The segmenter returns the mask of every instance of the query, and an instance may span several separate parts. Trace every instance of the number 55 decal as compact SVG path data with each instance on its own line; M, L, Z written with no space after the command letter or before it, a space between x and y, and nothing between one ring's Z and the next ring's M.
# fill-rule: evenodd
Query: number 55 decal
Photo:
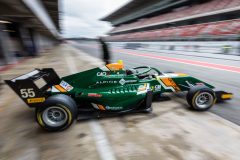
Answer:
M21 89L20 91L22 98L35 97L35 93L33 89L34 88L31 88L27 89Z

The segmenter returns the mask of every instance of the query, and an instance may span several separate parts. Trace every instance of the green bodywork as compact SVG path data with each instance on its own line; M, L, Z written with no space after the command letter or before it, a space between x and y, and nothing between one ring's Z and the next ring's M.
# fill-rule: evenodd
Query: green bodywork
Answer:
M96 109L114 111L122 111L132 109L145 100L148 91L152 91L153 95L161 94L168 92L177 92L188 91L191 85L203 84L211 88L215 88L214 87L200 80L185 74L171 73L162 73L157 70L158 74L143 73L146 77L142 78L135 74L127 74L127 71L123 69L115 70L106 69L106 66L100 68L96 68L71 75L70 76L62 77L61 80L60 86L67 91L60 93L70 95L77 103L86 102L92 104ZM61 91L57 91L55 86L53 86L50 92L51 95L57 94ZM155 68L150 68L155 70Z

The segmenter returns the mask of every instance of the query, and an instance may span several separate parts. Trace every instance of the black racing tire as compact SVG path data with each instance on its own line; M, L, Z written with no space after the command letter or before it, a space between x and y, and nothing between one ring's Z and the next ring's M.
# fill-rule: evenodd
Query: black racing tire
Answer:
M69 96L61 94L57 95L54 95L49 97L44 103L42 107L36 108L36 119L39 125L44 129L48 131L60 131L66 129L71 126L72 123L76 120L78 111L77 106L74 100Z
M191 109L198 111L205 111L209 109L215 104L216 100L216 96L214 91L208 87L203 85L198 85L200 86L195 86L191 87L186 96L187 101Z

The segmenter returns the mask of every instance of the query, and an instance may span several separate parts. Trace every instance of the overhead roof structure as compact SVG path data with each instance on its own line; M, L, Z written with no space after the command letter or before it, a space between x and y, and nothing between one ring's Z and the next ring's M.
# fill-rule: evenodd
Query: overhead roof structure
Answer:
M114 19L122 16L127 12L129 12L129 11L134 9L137 8L142 5L142 4L148 2L145 0L133 0L131 1L120 8L109 15L101 19L105 21L110 21Z
M58 0L0 0L0 19L3 20L7 20L22 23L24 26L33 28L38 31L48 35L56 38L59 39L61 38L59 32L60 28L59 21L59 9Z
M115 26L143 17L160 11L168 9L172 7L189 1L190 0L177 0L179 1L173 0L153 0L149 1L143 0L133 0L131 1L114 12L107 16L101 19L101 20L110 22Z
M43 3L47 10L47 11L49 14L54 23L59 30L60 28L60 26L59 21L60 23L59 15L60 11L59 13L59 5L60 7L59 2L58 0L42 0Z

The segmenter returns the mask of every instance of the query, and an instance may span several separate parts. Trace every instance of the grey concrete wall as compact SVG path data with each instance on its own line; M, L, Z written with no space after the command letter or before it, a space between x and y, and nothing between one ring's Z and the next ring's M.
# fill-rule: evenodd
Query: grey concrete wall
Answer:
M35 34L35 44L36 42L37 49L39 53L43 52L48 49L52 48L57 42L58 41L47 36L37 32Z
M9 33L2 31L6 29L5 25L0 23L0 47L1 45L0 50L0 63L1 65L11 63L15 61L16 60L14 56L14 53L12 51L12 47L10 39L8 34Z
M17 61L17 59L16 52L19 51L23 57L30 56L36 56L45 51L55 46L57 42L57 40L51 37L49 37L39 32L23 26L20 26L18 29L20 34L19 37L11 38L8 32L3 32L2 30L6 29L4 25L5 24L0 24L0 65L3 65L13 63Z

